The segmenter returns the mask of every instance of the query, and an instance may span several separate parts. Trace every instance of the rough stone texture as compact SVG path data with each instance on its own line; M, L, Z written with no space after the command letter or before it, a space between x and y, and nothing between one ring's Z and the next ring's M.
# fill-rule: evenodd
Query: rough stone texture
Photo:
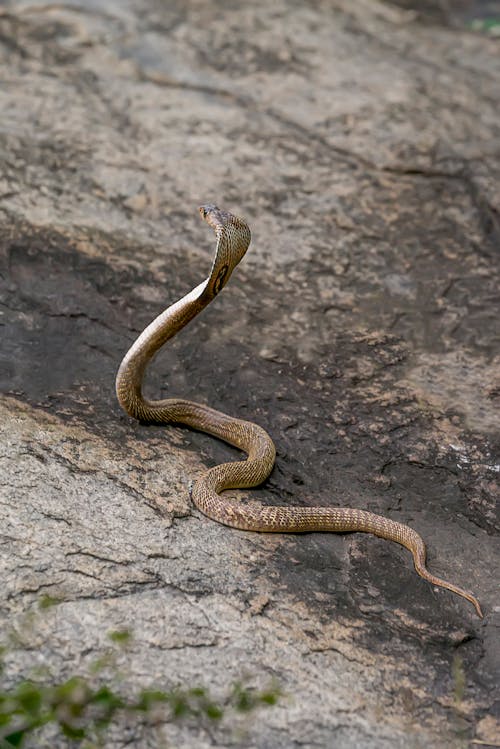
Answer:
M446 23L446 13L371 2L98 2L50 4L33 1L0 3L0 177L1 389L2 631L16 630L24 647L7 657L10 675L34 665L49 665L56 677L77 672L103 652L108 630L130 626L136 637L126 662L132 685L205 684L217 695L238 678L263 687L275 678L288 697L254 720L212 726L118 727L108 746L243 747L460 747L498 741L500 704L494 690L500 672L498 575L499 417L499 66L498 41ZM253 234L252 249L222 296L157 361L149 376L150 393L181 394L262 424L275 438L279 458L274 473L257 495L264 502L344 504L368 508L416 527L427 540L431 570L476 592L487 615L481 622L466 602L419 580L404 549L366 535L269 536L239 532L214 524L189 507L188 482L204 467L236 455L230 448L196 432L138 425L120 413L113 394L114 373L127 347L152 317L202 279L210 264L214 240L195 213L200 202L215 202L248 218ZM44 593L63 599L23 635L23 618Z

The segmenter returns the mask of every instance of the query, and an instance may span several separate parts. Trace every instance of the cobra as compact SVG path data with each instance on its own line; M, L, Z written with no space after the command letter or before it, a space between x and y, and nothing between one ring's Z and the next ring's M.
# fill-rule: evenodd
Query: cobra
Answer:
M205 405L178 398L152 401L143 396L142 388L145 369L152 358L166 342L174 336L211 302L228 282L232 272L247 251L251 237L250 229L245 221L213 205L205 205L200 208L201 215L214 230L216 237L216 253L209 276L188 294L161 313L141 334L124 357L116 377L116 391L119 402L126 413L142 422L182 425L211 434L246 453L247 459L211 467L199 476L192 487L192 500L199 510L213 520L231 527L250 531L292 533L318 531L370 533L402 545L412 553L416 572L430 583L458 594L473 604L479 616L483 616L479 602L472 594L430 573L426 567L426 548L421 536L409 526L368 511L347 507L304 507L264 506L254 502L242 504L224 497L223 492L228 489L256 487L269 476L275 461L275 446L267 432L256 424L226 415Z

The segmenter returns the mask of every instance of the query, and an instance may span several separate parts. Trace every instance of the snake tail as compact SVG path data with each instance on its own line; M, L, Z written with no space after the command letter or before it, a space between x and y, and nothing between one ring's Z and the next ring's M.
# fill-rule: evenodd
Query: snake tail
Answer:
M426 566L426 546L421 536L409 526L368 511L346 507L300 507L264 506L253 502L244 505L226 500L219 495L226 489L247 488L255 485L252 479L242 482L240 477L251 475L251 467L255 454L263 455L267 451L274 461L274 446L270 437L258 427L261 433L257 432L255 441L261 444L246 447L249 457L247 461L224 464L210 469L199 477L192 489L192 501L205 515L220 523L243 530L266 532L297 533L314 532L365 532L399 544L408 549L412 555L415 569L418 575L433 585L449 590L472 603L479 617L483 618L481 607L476 597L471 593L430 573ZM232 444L229 438L219 432L216 436ZM268 474L260 475L255 471L259 484Z

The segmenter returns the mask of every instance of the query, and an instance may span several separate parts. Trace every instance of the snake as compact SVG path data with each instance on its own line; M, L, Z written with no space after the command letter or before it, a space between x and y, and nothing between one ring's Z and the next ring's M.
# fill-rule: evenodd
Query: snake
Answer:
M257 424L227 415L204 404L177 398L150 401L143 394L143 383L146 367L158 351L210 303L226 285L233 271L247 251L251 238L251 232L246 221L210 203L199 208L202 217L215 232L216 238L215 256L208 277L182 298L169 306L146 327L124 356L116 376L116 392L119 403L127 414L143 423L179 425L210 434L245 453L246 459L217 465L204 471L193 483L190 492L193 503L202 513L217 522L230 527L249 531L282 533L329 532L364 532L398 543L411 552L416 573L431 584L451 591L472 603L479 617L483 617L480 605L475 596L455 585L431 574L426 567L426 546L421 536L410 526L371 512L351 507L267 506L254 501L240 502L222 495L225 490L252 488L264 482L271 472L275 463L276 451L272 438Z

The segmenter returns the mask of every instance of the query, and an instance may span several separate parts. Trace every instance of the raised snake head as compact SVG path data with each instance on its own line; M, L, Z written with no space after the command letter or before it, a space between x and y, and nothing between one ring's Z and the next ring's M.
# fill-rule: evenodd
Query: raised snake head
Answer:
M214 229L217 239L216 255L208 281L207 288L213 296L217 295L227 282L232 272L247 251L251 238L251 233L246 221L228 212L222 210L212 204L204 204L199 209L202 218Z

